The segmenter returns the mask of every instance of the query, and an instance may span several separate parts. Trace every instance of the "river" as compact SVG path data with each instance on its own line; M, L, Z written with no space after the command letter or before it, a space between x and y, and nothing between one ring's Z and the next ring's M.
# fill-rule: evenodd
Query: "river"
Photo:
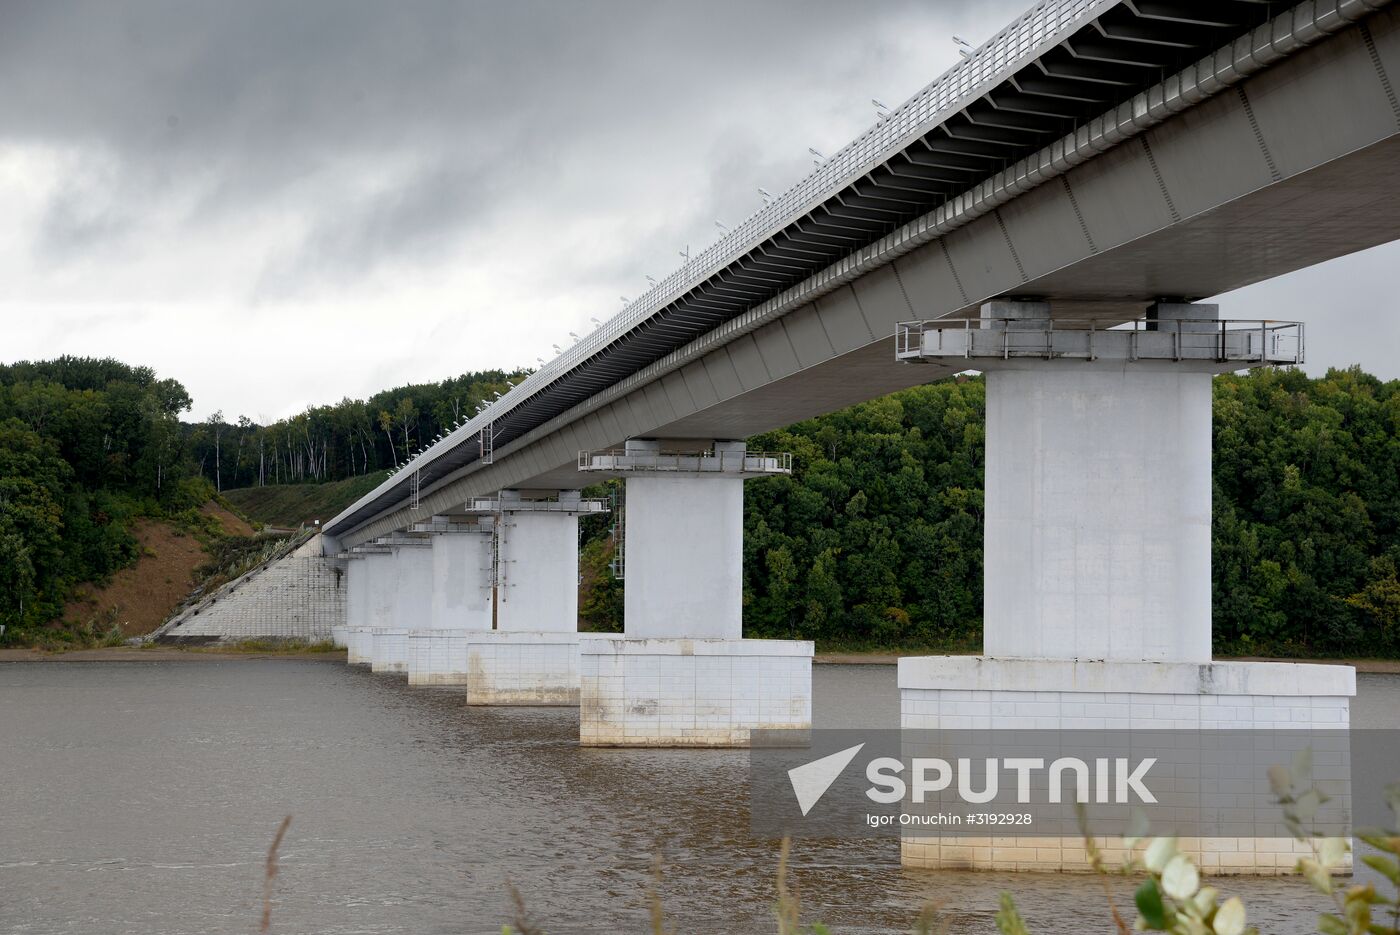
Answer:
M670 921L682 935L771 932L777 843L749 836L745 752L584 749L576 746L576 709L466 708L453 694L429 691L323 659L194 657L175 661L0 663L0 932L30 935L183 935L257 932L267 848L282 817L293 816L281 853L272 930L282 933L496 935L511 917L508 884L518 888L531 915L552 935L580 932L646 932L654 856L662 855L659 894ZM920 907L937 901L954 932L990 932L999 890L1015 892L1034 933L1110 931L1100 884L1084 876L902 871L895 841L874 839L831 844L795 843L793 863L807 919L824 921L839 933L908 932ZM818 727L897 727L898 699L893 666L817 666L814 675L814 719ZM1243 894L1254 922L1267 932L1311 932L1321 902L1299 880L1226 879L1222 891ZM1400 726L1400 675L1362 675L1352 714L1356 726Z

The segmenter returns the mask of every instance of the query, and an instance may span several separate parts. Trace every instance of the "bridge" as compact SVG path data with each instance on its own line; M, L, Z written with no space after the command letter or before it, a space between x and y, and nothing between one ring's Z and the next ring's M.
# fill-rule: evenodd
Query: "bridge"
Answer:
M1325 719L1345 710L1351 683L1337 671L1210 662L1210 374L1303 360L1301 324L1228 321L1201 299L1400 237L1400 18L1387 0L1044 0L633 303L435 443L324 527L328 550L349 562L347 640L353 660L465 685L469 703L578 703L584 744L745 745L756 728L810 726L810 643L741 639L742 480L792 470L782 453L747 453L739 439L971 368L988 372L985 658L909 660L899 669L907 726L939 726L1031 690L1061 725L1084 686L1195 710L1253 710L1270 696L1299 695ZM577 493L598 479L626 478L626 634L577 634L577 517L610 508ZM934 850L905 849L912 864L954 860ZM392 595L426 588L432 599Z

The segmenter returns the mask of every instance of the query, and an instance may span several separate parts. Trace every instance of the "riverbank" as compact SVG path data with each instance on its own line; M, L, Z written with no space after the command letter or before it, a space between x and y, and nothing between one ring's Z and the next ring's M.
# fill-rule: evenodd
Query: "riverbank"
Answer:
M0 649L0 663L9 662L23 663L68 662L200 661L211 659L257 660L282 659L309 661L346 662L345 650L243 648L185 647L153 645L148 647L121 646L88 648L65 651L51 651L29 648Z
M65 651L50 651L28 648L0 649L0 662L91 661L151 661L194 660L211 658L254 659L286 658L345 662L346 651L299 646L281 649L267 646L243 647L186 647L153 645L144 647L122 646L93 648ZM1400 660L1366 659L1292 659L1250 656L1246 657L1220 657L1217 661L1289 662L1334 665L1352 665L1359 673L1400 674ZM903 652L861 652L817 653L813 662L820 665L895 665L901 657L931 655L928 651Z

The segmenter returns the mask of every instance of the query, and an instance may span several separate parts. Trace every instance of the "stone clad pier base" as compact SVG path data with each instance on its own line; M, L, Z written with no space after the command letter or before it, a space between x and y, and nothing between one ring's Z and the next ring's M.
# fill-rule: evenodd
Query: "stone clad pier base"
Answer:
M580 643L580 742L588 746L661 746L740 747L749 745L751 731L759 729L811 729L811 664L814 644L806 641L767 640L598 638L591 634Z
M372 657L372 633L369 627L347 627L346 634L347 663L351 665L371 665Z
M408 684L417 687L463 688L468 682L467 646L469 631L462 629L415 629L407 633L408 657Z
M614 640L620 635L495 630L474 632L469 636L467 644L468 669L467 700L471 705L544 705L573 706L580 704L580 644Z
M408 629L403 627L374 627L370 629L371 639L371 671L377 674L408 674L408 648L407 641Z
M1172 731L1251 730L1348 731L1350 698L1355 692L1355 670L1349 666L1245 662L1177 663L1007 659L980 657L910 657L899 661L902 727L925 730L1168 730ZM1082 837L1015 836L904 837L901 842L902 864L913 868L1058 871L1090 870ZM1279 874L1293 871L1300 856L1312 856L1311 847L1290 838L1181 838L1177 845L1208 874ZM1121 836L1098 839L1108 865L1118 865L1125 853ZM1332 778L1318 765L1317 778Z

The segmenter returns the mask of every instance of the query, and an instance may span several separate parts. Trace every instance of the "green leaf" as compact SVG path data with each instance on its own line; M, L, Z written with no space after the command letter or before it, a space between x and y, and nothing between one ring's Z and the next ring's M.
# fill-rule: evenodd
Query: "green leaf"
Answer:
M1162 874L1161 885L1166 894L1179 903L1190 899L1196 892L1199 886L1199 874L1196 867L1186 855L1177 854L1167 865Z
M1192 912L1197 918L1204 919L1210 918L1212 912L1216 910L1219 894L1217 889L1208 885L1200 888L1195 895L1189 902L1189 906Z
M1177 853L1175 838L1169 837L1153 839L1146 849L1143 860L1148 870L1154 873L1160 873Z
M1148 878L1136 891L1134 897L1136 906L1140 914L1144 919L1149 930L1166 930L1167 926L1166 910L1155 878Z
M1392 810L1396 817L1397 822L1400 822L1400 782L1395 782L1387 785L1384 789L1384 794Z
M1314 817L1322 801L1322 797L1319 791L1315 789L1311 789L1299 796L1295 808L1295 812L1301 819L1310 819Z
M1400 837L1393 837L1377 831L1357 831L1357 837L1367 844L1374 848L1391 853L1400 853Z
M1321 935L1349 935L1349 931L1347 925L1338 917L1332 914L1325 913L1320 915L1318 923L1318 930Z
M1000 907L995 916L995 920L998 930L1003 935L1029 935L1029 932L1015 905L1011 893L1003 892L1000 897Z
M1362 858L1363 863L1382 874L1394 884L1400 885L1400 864L1389 858L1379 855L1367 855Z
M1318 846L1318 854L1321 864L1325 867L1331 869L1342 865L1349 846L1347 840L1337 837L1329 837L1321 840Z
M1298 864L1298 869L1315 889L1324 895L1333 893L1332 880L1327 871L1317 861L1310 858L1302 858Z
M1236 896L1229 899L1219 907L1213 920L1213 928L1217 935L1243 935L1246 924L1246 909L1240 898Z

